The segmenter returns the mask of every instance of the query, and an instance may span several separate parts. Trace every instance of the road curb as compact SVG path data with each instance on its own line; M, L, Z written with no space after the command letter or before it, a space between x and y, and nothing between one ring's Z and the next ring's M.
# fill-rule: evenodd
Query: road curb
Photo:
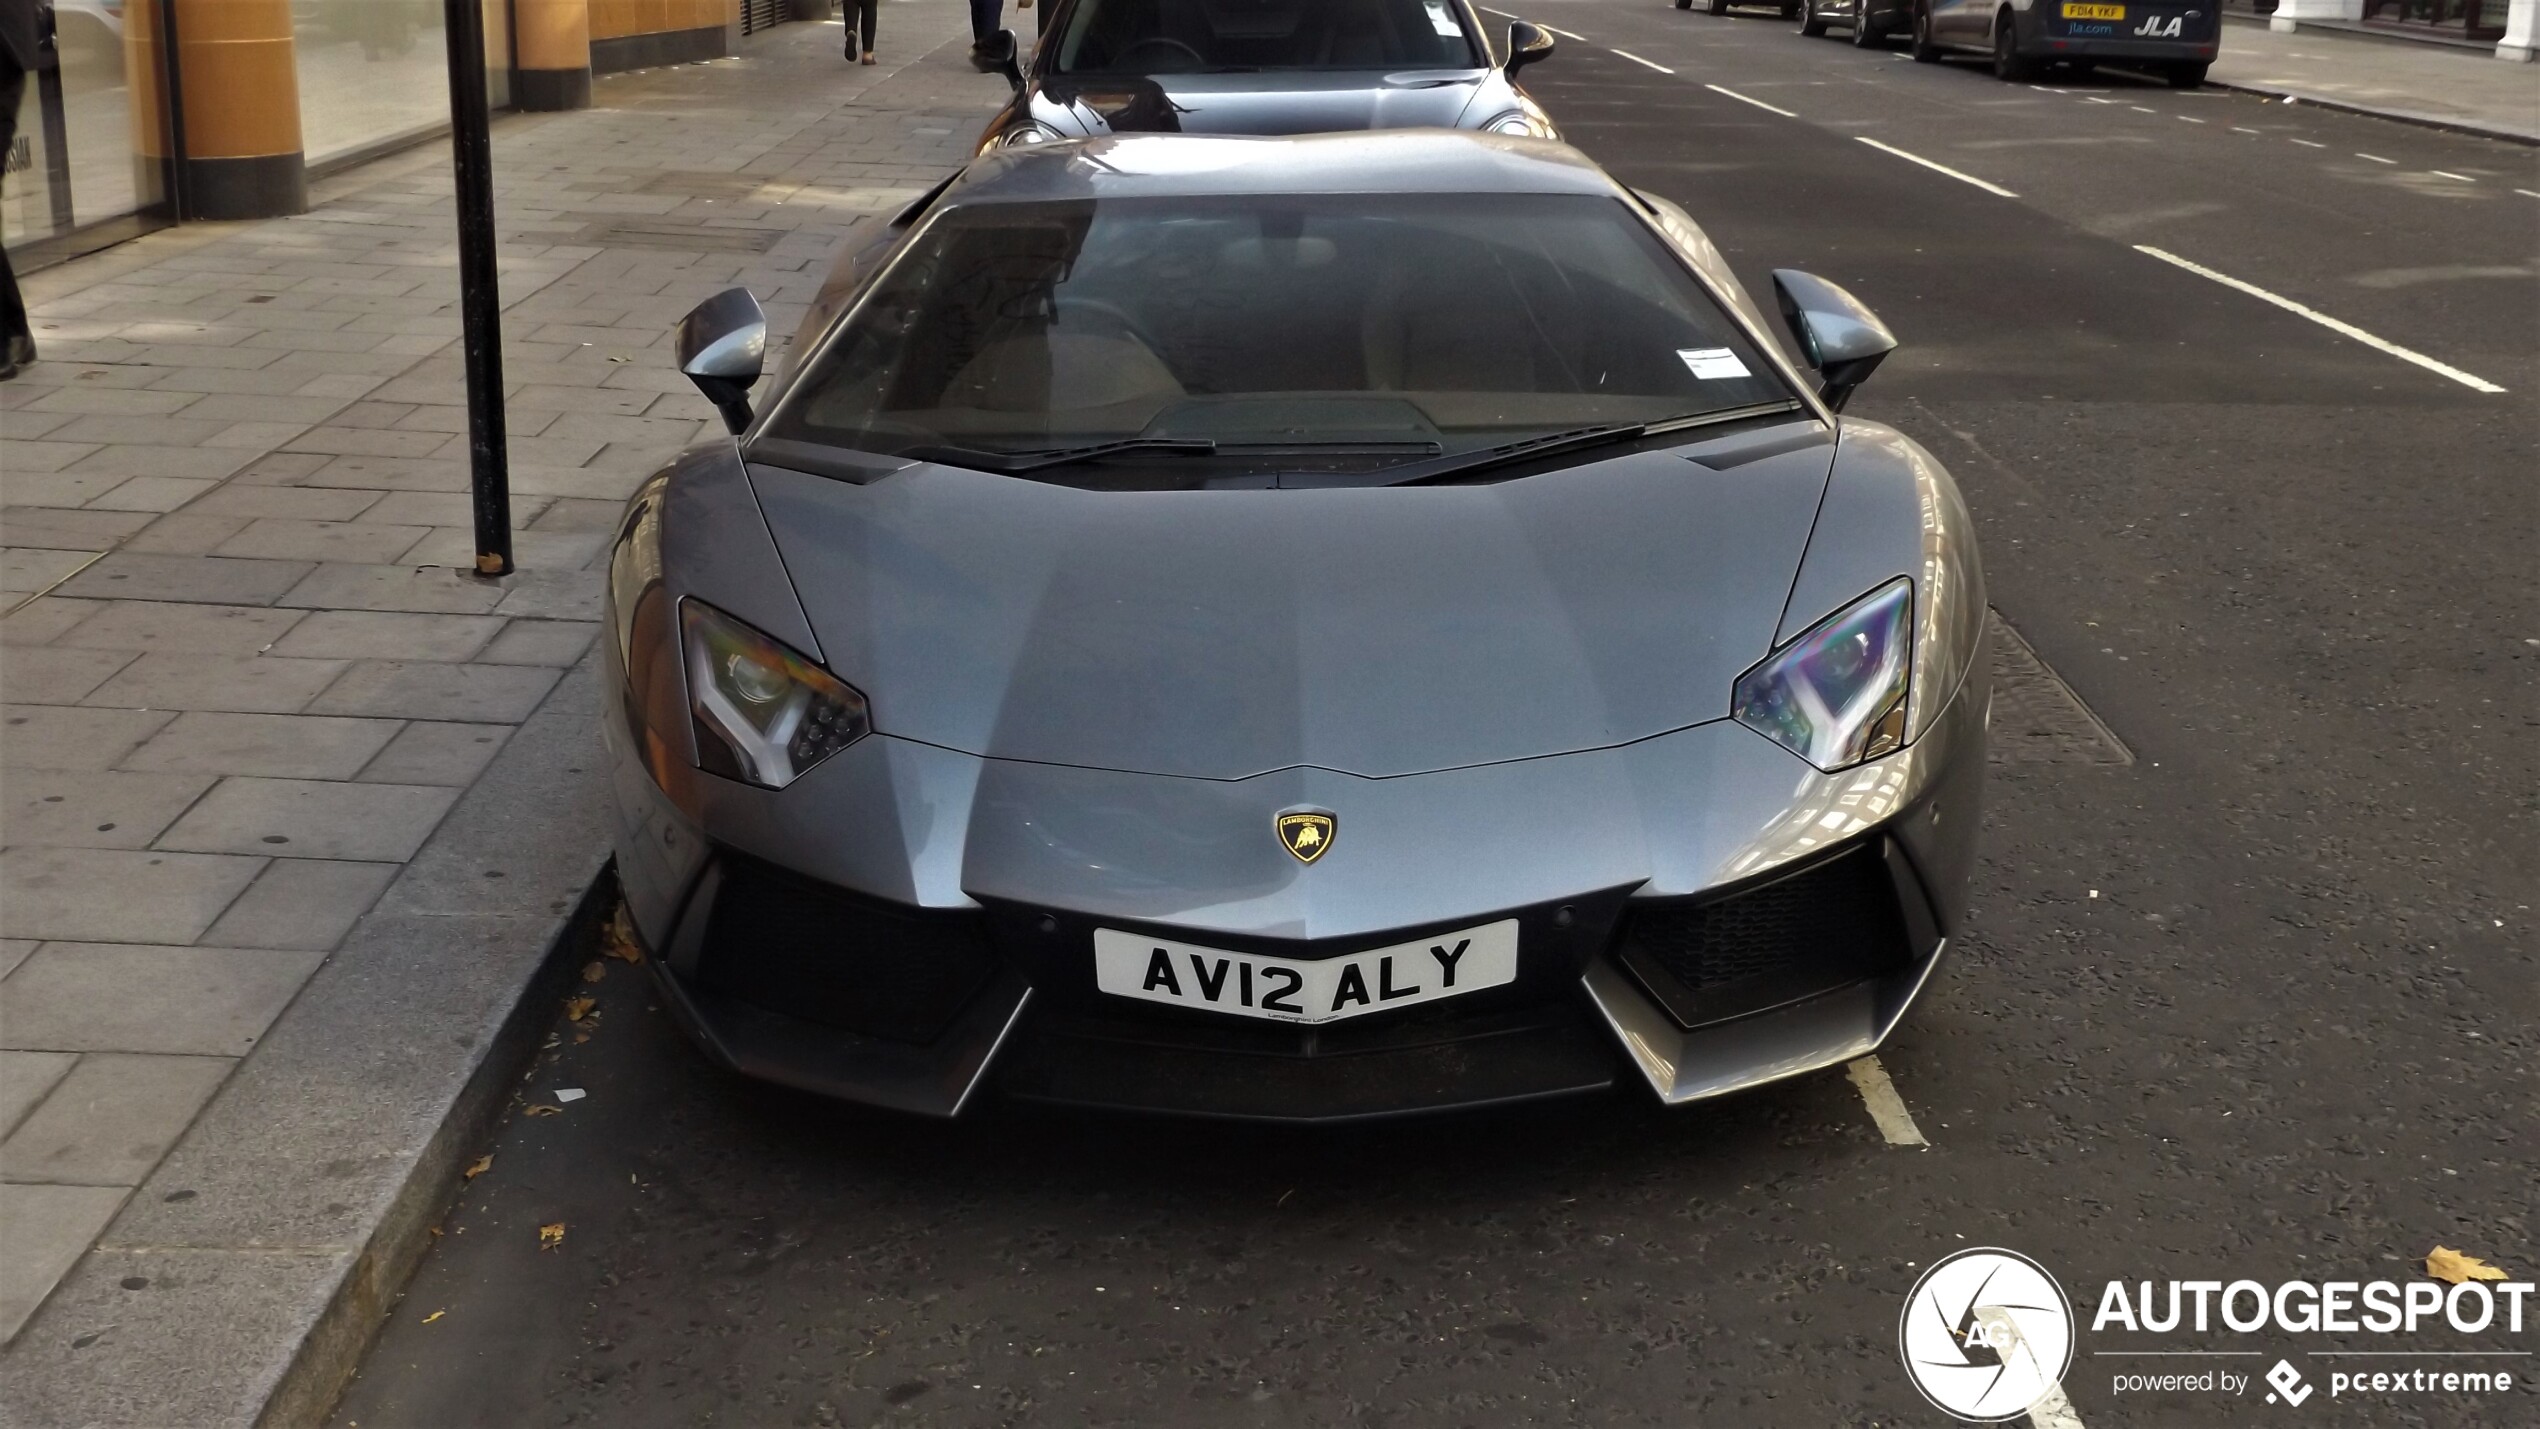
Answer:
M2206 83L2209 87L2270 98L2303 107L2313 107L2531 147L2540 147L2540 135L2527 134L2440 116L2429 115L2322 97L2306 92L2207 77Z

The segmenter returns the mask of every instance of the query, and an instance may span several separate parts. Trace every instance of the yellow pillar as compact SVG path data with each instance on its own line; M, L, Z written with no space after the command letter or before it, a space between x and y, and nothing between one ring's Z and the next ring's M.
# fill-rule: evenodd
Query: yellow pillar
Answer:
M145 163L164 164L181 124L184 168L180 177L188 218L245 219L299 213L308 206L290 0L173 0L179 108L171 122L162 83L165 43L157 0L136 0L123 8L136 147Z
M514 0L514 26L518 45L513 100L516 107L525 110L562 110L588 107L591 101L591 32L589 0Z

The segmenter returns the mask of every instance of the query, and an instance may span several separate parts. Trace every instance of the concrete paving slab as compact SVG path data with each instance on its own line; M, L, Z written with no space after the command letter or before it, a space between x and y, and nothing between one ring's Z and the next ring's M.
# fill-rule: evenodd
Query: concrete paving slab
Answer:
M145 848L214 783L210 776L193 774L77 771L27 771L11 776L0 794L0 842L10 846L62 846L119 849Z
M396 721L327 716L196 711L184 714L121 761L123 769L315 779L351 779L399 733Z
M161 847L189 852L281 855L328 860L403 862L412 856L456 798L456 791L440 787L232 776L220 782L158 840Z
M157 1164L236 1065L235 1057L89 1053L0 1144L0 1182L135 1186Z
M100 608L99 603L46 596L31 601L0 617L0 643L16 645L40 645L52 643Z
M381 753L358 775L359 779L395 783L463 787L474 780L499 752L512 727L507 725L417 721L408 723Z
M0 934L16 938L187 943L198 937L261 870L263 859L164 852L30 847L0 850ZM116 890L112 899L97 896L102 887Z
M345 671L348 662L255 655L187 654L156 650L142 655L87 695L86 703L129 708L288 713L304 708Z
M54 705L75 703L87 696L134 659L132 652L57 648L46 646L0 646L0 696L13 705Z
M481 614L491 611L504 597L504 587L449 568L357 563L332 563L318 567L281 599L281 604L339 609ZM415 540L424 534L422 528L407 528L416 531Z
M78 1054L55 1052L0 1051L0 1137L6 1137L19 1123L61 1080L78 1060Z
M481 657L486 663L540 665L562 668L574 664L588 651L599 627L596 622L525 619L513 621L485 650Z
M529 667L473 665L396 661L359 661L311 707L313 712L351 714L429 720L514 723L526 717L553 684L556 672Z
M94 614L76 629L53 642L59 646L143 651L166 650L189 654L253 654L268 648L304 616L305 612L236 605L133 600L109 602L94 608Z
M206 933L202 941L207 945L324 951L335 947L378 898L400 870L393 864L277 857Z
M500 617L407 612L330 610L313 614L276 647L276 654L357 659L391 659L436 662L465 662L479 655L505 626Z
M318 952L48 941L7 977L7 1001L0 1009L0 1047L17 1050L153 1052L237 1057L251 1049L324 955Z
M10 768L103 770L113 767L154 732L177 717L173 711L85 709L69 707L12 705L0 720L0 763Z
M312 567L306 562L238 559L201 559L122 550L110 553L66 582L59 593L72 596L163 601L189 601L268 606L308 574Z
M126 1187L104 1187L0 1184L0 1223L8 1227L9 1254L0 1257L0 1342L13 1337L62 1276L71 1269L130 1194ZM9 1422L33 1424L49 1422L12 1417Z
M346 521L329 521L266 517L252 520L244 529L217 548L214 554L350 563L391 562L429 533L429 528Z

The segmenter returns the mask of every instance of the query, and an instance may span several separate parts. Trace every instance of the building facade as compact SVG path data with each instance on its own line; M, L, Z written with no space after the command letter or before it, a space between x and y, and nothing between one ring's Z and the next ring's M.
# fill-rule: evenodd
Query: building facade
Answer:
M30 76L0 194L0 238L24 267L93 248L168 221L276 216L305 208L308 178L440 133L450 119L444 0L53 0L54 63ZM823 0L657 0L473 0L482 8L489 98L496 108L557 109L588 105L592 75L732 54L744 33L804 13L827 13Z

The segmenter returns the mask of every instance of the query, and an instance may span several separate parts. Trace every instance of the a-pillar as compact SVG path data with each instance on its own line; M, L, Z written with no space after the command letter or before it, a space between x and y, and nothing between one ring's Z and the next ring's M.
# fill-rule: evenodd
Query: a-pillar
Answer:
M2358 22L2362 19L2364 0L2281 0L2270 19L2270 28L2276 32L2292 33L2300 21L2320 21L2324 20Z
M2510 0L2505 31L2495 50L2498 58L2526 62L2540 58L2540 0Z
M137 0L123 8L136 150L145 166L163 166L181 134L184 169L178 177L187 218L230 220L297 214L307 208L307 189L290 0L172 0L180 113L170 121L162 82L165 44L158 0Z
M591 104L591 48L588 0L514 0L514 24L518 48L512 101L518 109L544 111L586 108Z

